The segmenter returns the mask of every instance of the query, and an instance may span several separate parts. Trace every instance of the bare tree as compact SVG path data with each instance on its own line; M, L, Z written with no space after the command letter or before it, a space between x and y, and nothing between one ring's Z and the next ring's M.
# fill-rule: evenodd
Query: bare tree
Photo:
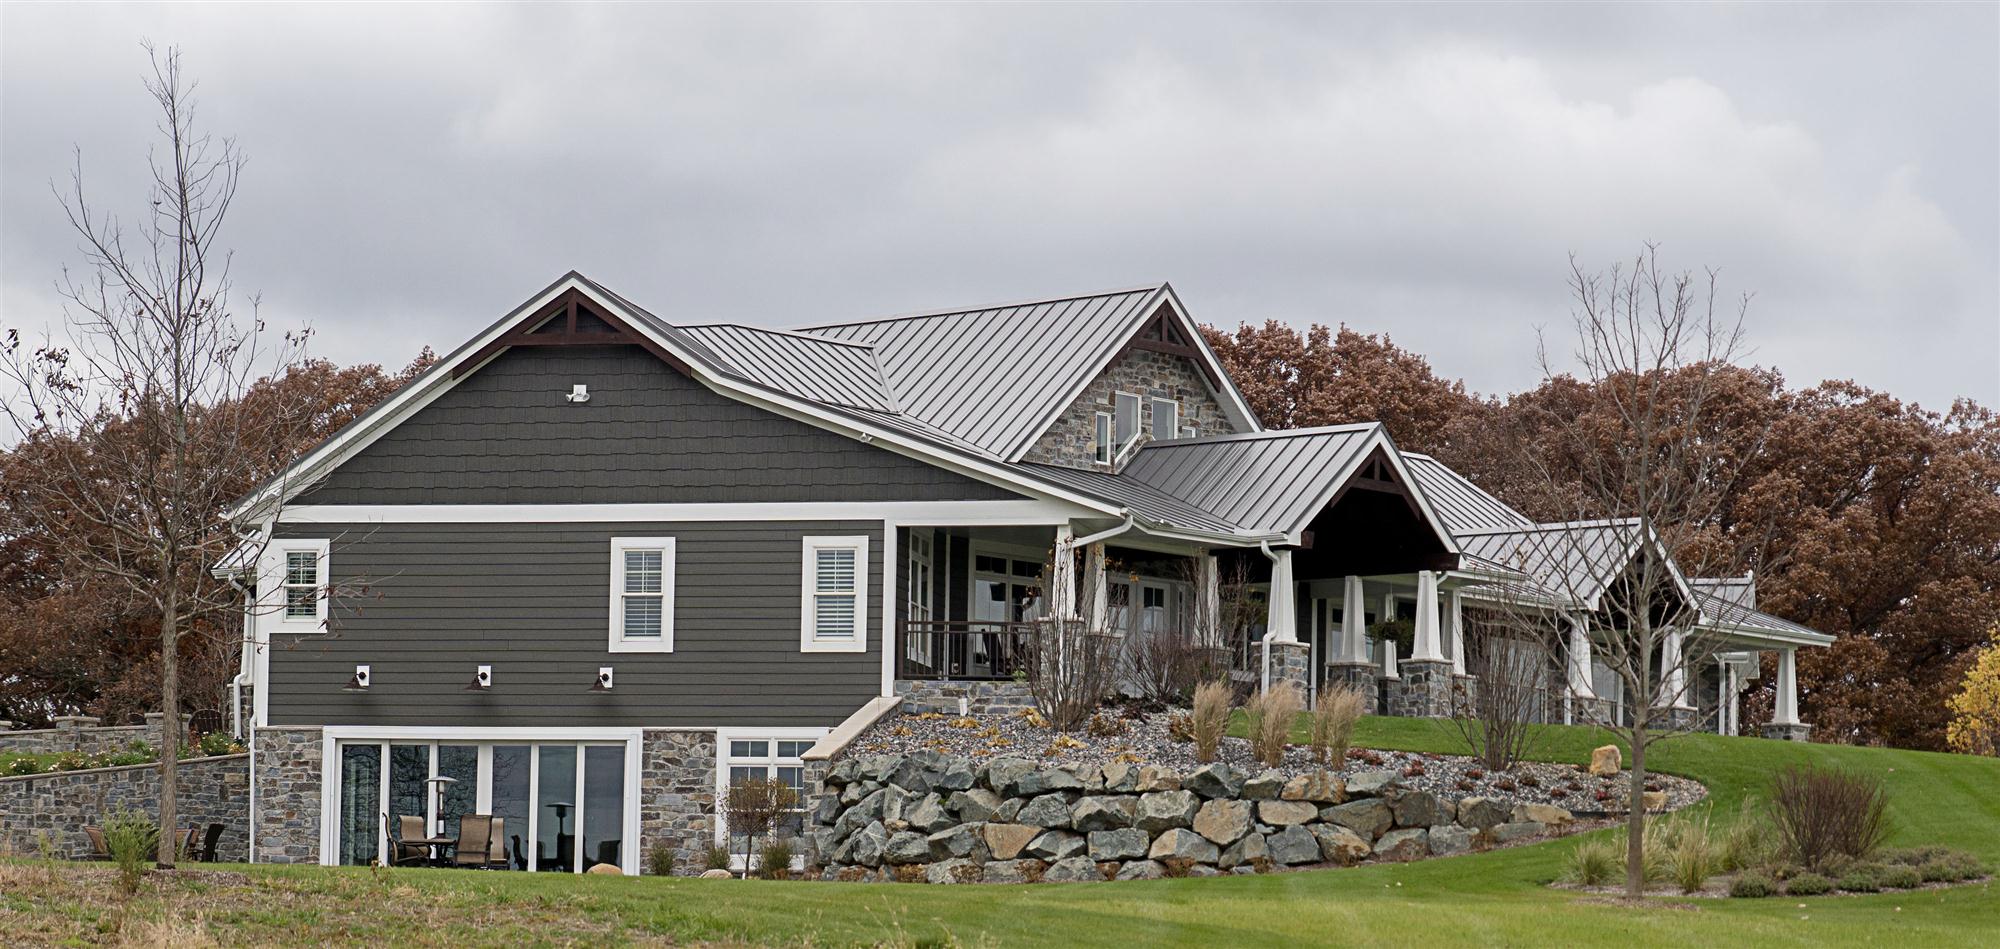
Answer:
M1765 539L1719 530L1727 499L1763 446L1768 431L1718 433L1745 423L1725 411L1726 370L1745 355L1743 325L1749 297L1718 307L1716 274L1662 271L1655 246L1648 245L1631 264L1592 274L1572 260L1570 285L1575 301L1576 375L1558 371L1544 344L1539 358L1549 391L1588 389L1597 395L1587 402L1552 399L1529 403L1513 439L1526 480L1563 520L1523 534L1507 565L1533 577L1539 593L1504 585L1497 605L1516 635L1535 637L1566 657L1566 677L1587 698L1574 710L1623 738L1632 752L1629 771L1627 893L1641 895L1647 751L1658 741L1688 730L1693 661L1708 657L1726 640L1703 613L1706 595L1687 580L1738 575ZM1597 662L1619 683L1625 707L1610 716L1588 700L1592 670L1584 659L1585 636Z
M1078 570L1078 549L1066 539L1059 539L1043 571L1045 615L1033 621L1024 664L1028 685L1038 708L1054 729L1066 732L1079 729L1116 687L1121 646L1117 633L1103 626L1103 617L1086 606L1096 599L1102 571ZM1101 547L1090 556L1102 557Z
M1441 726L1456 734L1488 771L1505 772L1530 754L1543 732L1538 726L1547 712L1549 652L1546 644L1556 638L1545 616L1523 614L1506 623L1469 622L1463 644L1467 652L1466 667L1472 677L1455 679L1451 695L1451 716L1441 720ZM1521 629L1539 624L1544 628L1521 635Z
M66 341L26 346L18 328L7 328L0 368L15 389L0 405L19 438L16 449L55 469L10 515L65 542L56 549L75 571L96 576L159 613L162 730L159 866L173 867L180 730L178 667L180 641L205 627L222 630L245 608L245 594L207 575L229 552L253 565L261 558L258 543L239 538L219 514L270 470L270 459L251 447L257 426L297 424L302 413L255 407L241 397L262 377L276 378L301 358L304 330L272 342L253 311L246 327L233 314L228 255L217 243L245 163L235 143L199 132L178 51L147 48L153 73L144 86L159 109L162 146L148 158L153 181L147 211L130 231L86 192L80 157L67 189L56 190L87 265L81 276L65 269L60 281Z

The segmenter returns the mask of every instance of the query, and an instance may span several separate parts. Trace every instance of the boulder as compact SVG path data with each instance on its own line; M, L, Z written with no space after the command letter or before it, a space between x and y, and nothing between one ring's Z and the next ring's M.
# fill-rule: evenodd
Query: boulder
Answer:
M1223 871L1212 866L1196 864L1188 868L1185 876L1203 878L1223 875Z
M1398 790L1388 797L1396 825L1400 827L1425 828L1451 819L1450 810L1440 806L1438 797L1429 791L1415 790Z
M988 883L1025 883L1038 878L1045 866L1042 861L1033 859L994 861L986 863L983 868L982 881Z
M1026 803L1022 798L1002 798L1000 807L995 811L993 818L1003 822L1011 822L1016 820L1019 812Z
M1149 833L1156 833L1170 828L1190 826L1200 804L1200 800L1193 792L1182 790L1148 792L1139 797L1134 825Z
M1217 861L1217 866L1226 869L1246 864L1253 864L1260 859L1268 859L1270 855L1266 837L1261 834L1252 833L1222 849Z
M1381 796L1390 790L1401 786L1402 782L1400 776L1389 770L1376 770L1361 773L1347 779L1345 789L1348 797L1370 797Z
M921 751L907 755L888 778L888 782L911 792L922 793L933 789L943 761L943 756L931 751Z
M1079 831L1089 831L1108 830L1133 826L1137 813L1137 799L1131 796L1117 795L1082 796L1072 808L1072 826Z
M1285 778L1282 773L1274 770L1267 770L1243 782L1240 796L1245 799L1254 800L1276 799L1285 785Z
M894 865L921 863L929 862L931 855L930 845L926 835L911 831L900 831L890 837L882 853L883 862Z
M1510 822L1497 825L1488 831L1495 843L1503 843L1540 836L1546 828L1540 822L1526 821L1524 822Z
M1066 830L1049 830L1037 836L1027 847L1025 852L1032 857L1052 861L1063 859L1085 853L1086 839L1081 835Z
M944 860L954 858L978 858L986 855L986 846L981 835L983 825L974 823L955 826L929 834L928 839L931 860Z
M1104 787L1101 767L1094 764L1080 766L1064 765L1063 770L1069 771L1079 779L1086 793L1099 793L1103 791Z
M702 872L699 877L705 879L733 879L734 875L731 871L723 869L709 869Z
M976 780L974 769L970 762L962 758L952 757L946 759L933 782L933 789L940 791L962 791L974 787Z
M1134 860L1123 865L1118 871L1115 880L1146 880L1163 878L1165 874L1164 868L1160 863L1150 860Z
M961 821L972 822L985 821L995 816L1002 803L998 795L989 790L981 788L971 788L966 790L953 791L946 801L946 807L954 813Z
M1305 826L1293 825L1268 836L1265 840L1272 861L1286 866L1320 862L1322 856L1317 839Z
M1474 795L1460 800L1457 807L1457 822L1463 826L1477 830L1484 830L1510 819L1512 809L1506 799Z
M949 859L930 864L925 870L925 883L936 884L978 883L982 877L980 865L969 859Z
M1011 793L1015 796L1030 797L1057 791L1082 791L1084 787L1083 782L1070 772L1057 768L1039 768L1017 780Z
M817 862L831 862L833 856L837 851L844 838L831 827L820 827L814 829L808 836L810 846L809 855L817 858Z
M883 819L884 799L887 793L885 789L878 789L847 808L835 822L835 829L844 835L872 822ZM859 787L855 784L851 789Z
M1128 763L1114 760L1101 766L1100 773L1103 790L1108 793L1130 793L1138 790L1139 769Z
M1217 845L1194 831L1182 828L1174 828L1163 832L1153 842L1148 853L1149 858L1156 860L1175 858L1183 859L1198 863L1215 863L1221 854Z
M1252 831L1251 803L1238 800L1216 799L1203 802L1192 822L1192 828L1197 834L1218 845L1232 843Z
M1372 843L1348 828L1335 824L1314 824L1309 828L1317 840L1322 858L1327 861L1345 865L1356 863L1369 857L1373 851Z
M1511 816L1512 822L1538 822L1553 828L1565 827L1574 821L1574 816L1568 809L1553 805L1536 803L1521 803L1514 806Z
M916 796L897 786L892 784L883 787L880 792L882 804L881 819L887 822L904 820L904 810L915 803Z
M1152 765L1147 765L1138 769L1134 790L1141 793L1160 791L1178 790L1182 788L1182 779L1178 772L1170 769Z
M1047 828L1066 828L1072 825L1072 814L1070 806L1062 795L1057 793L1049 793L1035 798L1022 807L1015 819L1020 823L1031 824Z
M887 783L896 769L902 765L903 757L899 755L869 755L857 760L856 775L858 780L880 784Z
M870 867L881 866L888 838L888 833L882 823L878 821L869 824L854 834L843 848L847 852L838 862Z
M1301 825L1312 821L1318 816L1319 808L1312 803L1302 801L1262 800L1256 803L1258 819L1265 824L1280 826Z
M824 778L824 782L831 787L842 787L856 780L856 772L857 762L855 758L848 757L835 762L828 770Z
M981 784L1005 798L1017 796L1017 788L1022 779L1034 773L1037 766L1033 761L1015 757L1001 757L988 762L981 776Z
M621 868L615 864L607 863L597 863L588 868L585 872L589 874L602 875L622 875L623 872Z
M981 826L981 834L995 860L1013 860L1037 837L1044 833L1042 828L1026 825L1007 823L987 823Z
M861 800L873 790L862 782L853 782L841 789L839 796L839 801L842 806L849 806Z
M1365 798L1321 809L1320 816L1322 820L1347 828L1365 839L1373 841L1393 826L1393 814L1388 804L1378 798Z
M1182 786L1206 798L1235 798L1240 796L1243 780L1227 763L1216 762L1202 766L1187 774L1182 780Z
M1617 745L1604 745L1593 750L1589 767L1589 773L1596 776L1615 776L1622 770L1622 755Z
M812 821L815 825L824 826L832 826L840 814L840 802L838 796L834 794L821 794L816 797L812 811Z
M1388 860L1403 861L1419 859L1428 854L1427 830L1414 828L1388 831L1376 843L1374 852L1377 857Z
M1286 782L1279 795L1281 799L1291 801L1307 801L1322 804L1337 803L1343 799L1343 781L1337 776L1320 773L1314 773L1295 777Z
M1103 875L1095 863L1085 856L1077 856L1054 862L1047 868L1042 877L1042 882L1097 882L1103 880Z
M1642 796L1642 804L1647 812L1662 812L1667 809L1668 799L1666 791L1643 791Z
M935 792L929 792L903 809L902 818L912 830L927 833L952 825L955 821L951 814L946 810L943 799Z
M1146 858L1150 843L1147 833L1136 828L1128 828L1092 831L1087 836L1088 855L1095 861L1118 861Z
M1440 824L1429 828L1428 839L1429 852L1433 855L1439 856L1463 853L1470 851L1473 843L1473 831L1467 827L1454 824Z

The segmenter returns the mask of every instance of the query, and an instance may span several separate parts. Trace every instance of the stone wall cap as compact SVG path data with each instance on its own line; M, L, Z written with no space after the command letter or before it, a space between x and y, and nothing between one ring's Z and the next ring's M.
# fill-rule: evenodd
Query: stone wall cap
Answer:
M157 770L160 763L156 761L138 764L82 769L42 772L33 774L0 776L0 786L10 782L22 782L50 778L97 775L121 771L146 770ZM249 751L234 754L180 759L179 766L216 762L240 758L247 762Z

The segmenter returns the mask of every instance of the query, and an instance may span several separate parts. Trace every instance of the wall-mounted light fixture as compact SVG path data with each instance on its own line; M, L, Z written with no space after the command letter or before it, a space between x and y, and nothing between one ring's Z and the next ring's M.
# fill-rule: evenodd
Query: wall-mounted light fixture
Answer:
M492 667L488 665L479 665L471 682L465 687L465 691L477 691L481 692L490 690L492 683Z
M583 384L574 384L570 393L566 398L570 403L586 403L590 398L587 385Z
M352 692L364 692L368 690L370 682L370 667L365 664L355 666L355 671L349 682L343 687L343 691Z
M603 693L613 691L613 667L599 667L595 680L589 691Z

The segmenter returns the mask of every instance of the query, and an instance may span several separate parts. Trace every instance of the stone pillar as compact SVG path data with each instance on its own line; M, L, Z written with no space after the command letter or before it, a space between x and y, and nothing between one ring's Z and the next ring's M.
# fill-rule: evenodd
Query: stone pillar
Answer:
M1440 628L1440 600L1436 572L1420 570L1417 575L1416 614L1411 664L1445 663Z
M714 731L683 731L646 729L641 736L640 809L640 864L643 873L650 864L648 857L654 850L665 848L675 853L676 873L686 875L700 874L707 849L714 844L715 825L717 746ZM809 794L817 781L806 781Z
M1773 720L1762 729L1765 738L1793 741L1809 741L1811 726L1798 721L1795 648L1788 647L1779 651L1778 674L1775 690L1775 700Z
M1462 592L1454 588L1448 594L1448 605L1447 616L1450 626L1450 652L1453 674L1460 676L1466 676L1463 599Z
M302 728L258 727L251 732L255 771L252 775L253 862L307 864L317 863L320 858L320 825L322 786L322 730L316 727Z
M75 751L86 751L85 744L84 730L98 727L101 723L101 719L95 716L57 716L50 719L56 732L56 743L62 750Z
M1275 688L1286 682L1293 683L1300 691L1301 698L1307 696L1310 688L1309 644L1294 639L1289 641L1273 640L1270 644L1270 687Z

